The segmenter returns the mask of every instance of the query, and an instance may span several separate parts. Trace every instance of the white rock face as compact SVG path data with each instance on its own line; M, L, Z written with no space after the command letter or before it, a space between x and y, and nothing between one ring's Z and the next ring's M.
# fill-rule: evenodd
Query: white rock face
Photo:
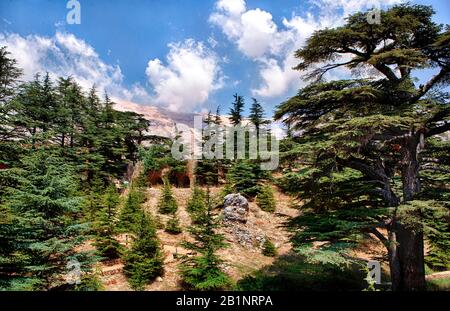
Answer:
M239 222L246 223L249 210L249 205L247 199L243 196L239 194L230 194L224 197L224 217L225 221L235 221Z

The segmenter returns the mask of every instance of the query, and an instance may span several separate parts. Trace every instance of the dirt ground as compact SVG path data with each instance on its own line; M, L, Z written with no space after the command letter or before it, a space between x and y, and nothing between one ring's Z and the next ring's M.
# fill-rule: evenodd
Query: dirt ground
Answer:
M289 241L289 234L283 225L286 220L297 215L298 210L290 207L290 198L282 193L275 191L277 205L275 213L268 213L259 209L255 202L249 202L249 214L246 224L224 224L220 230L224 234L229 246L225 249L221 250L219 254L226 263L224 269L234 281L273 262L274 258L262 255L259 241L247 243L240 243L239 237L235 232L243 232L253 237L269 237L278 249L279 256L291 251L291 245ZM164 275L145 287L148 291L180 290L178 270L179 260L176 255L187 253L179 244L184 240L189 240L190 236L186 229L191 223L190 217L185 207L191 195L191 190L187 188L173 188L173 192L178 204L178 215L183 231L180 235L172 235L158 229L158 236L161 242L165 256ZM119 260L99 264L102 282L106 291L126 291L131 290L122 270L124 264ZM161 193L161 187L146 188L147 199L144 208L154 216L158 215L157 210L157 203ZM122 244L129 244L129 238L122 234L119 239ZM216 196L220 192L220 188L211 188L211 195ZM165 223L169 217L164 215L159 215L160 219Z

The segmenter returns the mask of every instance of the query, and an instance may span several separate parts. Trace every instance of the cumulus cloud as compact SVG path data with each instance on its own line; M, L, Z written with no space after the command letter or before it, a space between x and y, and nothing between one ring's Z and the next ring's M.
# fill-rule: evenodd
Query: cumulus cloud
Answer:
M283 18L279 26L274 22L272 14L259 8L247 9L245 0L220 0L216 2L214 11L209 18L210 23L220 28L227 38L236 45L237 49L256 63L259 69L260 79L260 85L251 91L254 95L266 97L280 96L293 87L298 88L303 84L300 73L291 69L299 62L293 56L295 51L303 46L310 35L316 30L328 27L335 27L344 23L345 17L354 12L398 3L403 0L313 0L309 3L316 7L316 11L309 10L300 16L293 13L291 18Z
M166 63L157 58L149 61L146 70L149 83L153 86L155 94L155 101L170 110L175 111L187 111L199 108L207 101L211 93L223 86L223 79L217 55L209 49L201 42L197 42L191 38L182 42L169 44L170 50L166 58Z
M141 85L135 84L130 90L123 86L123 75L121 69L118 65L111 65L104 62L92 46L70 33L62 32L57 32L54 36L50 37L35 35L22 36L14 33L0 34L0 46L7 46L8 50L18 62L18 66L23 69L23 80L31 80L38 73L42 73L49 72L52 78L72 76L85 90L90 89L94 83L100 93L107 92L114 98L129 100L144 100L150 98Z

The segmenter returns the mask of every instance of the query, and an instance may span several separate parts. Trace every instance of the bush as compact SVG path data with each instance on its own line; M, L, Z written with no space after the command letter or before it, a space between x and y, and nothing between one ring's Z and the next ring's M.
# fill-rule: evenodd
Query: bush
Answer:
M158 207L159 213L164 214L175 214L178 208L177 202L176 201L173 195L170 183L167 179L164 179L164 185L162 193L158 203Z
M137 235L133 243L131 248L127 253L124 259L124 272L127 277L132 288L138 290L142 290L149 281L163 274L163 257L161 251L160 244L156 234L156 230L154 224L150 218L142 212L137 230Z
M265 241L263 244L263 255L270 257L274 257L277 256L277 250L275 246L272 241L268 238L266 236Z
M261 187L256 199L257 204L263 211L270 212L274 212L276 207L276 204L272 187L269 185L265 185Z
M173 214L172 218L169 219L165 227L165 231L171 234L180 234L182 231L182 229L179 223L179 220L177 216Z
M103 285L97 273L90 273L82 276L80 284L76 285L74 290L77 291L100 291L104 290L104 289Z
M206 210L197 215L197 223L190 227L189 231L194 239L194 242L184 242L183 247L192 251L192 254L185 256L180 267L183 283L186 288L196 290L218 290L226 288L230 283L229 276L220 269L223 262L216 253L220 249L226 246L223 235L216 232L216 229L219 225L218 221L212 215L212 205L208 188L206 199Z
M239 280L236 286L235 290L254 291L332 291L340 290L361 291L367 287L366 274L359 266L353 265L339 267L328 263L311 263L303 256L295 254L289 254L277 258L273 264L265 267Z
M95 241L93 245L97 248L98 256L109 259L115 259L120 257L123 248L120 244L114 237L116 230L115 226L116 220L116 208L119 201L119 196L114 185L108 187L103 199L103 203L99 212L98 213L98 220L94 223L93 227L95 234Z
M189 200L187 206L187 211L192 215L196 213L205 211L206 210L205 199L205 194L203 190L199 187L195 186L192 192L191 198Z
M140 188L134 187L136 186L131 186L128 196L125 200L124 205L121 211L120 215L120 219L119 226L122 231L133 232L135 224L137 223L140 216L142 203L144 203L145 199L145 195Z

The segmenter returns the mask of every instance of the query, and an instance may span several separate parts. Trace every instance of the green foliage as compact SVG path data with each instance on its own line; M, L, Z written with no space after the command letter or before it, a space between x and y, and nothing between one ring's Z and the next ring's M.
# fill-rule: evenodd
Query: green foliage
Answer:
M98 252L101 257L111 259L119 258L123 249L119 242L115 238L114 236L116 232L116 211L119 200L119 196L114 185L108 187L104 196L103 205L97 217L97 220L94 224L94 229L96 234L94 246L96 247Z
M260 166L257 162L245 160L240 160L235 162L233 166L229 172L230 179L228 182L232 183L231 188L249 198L254 198L258 193L260 189L259 183L263 180L267 178L267 172L262 171Z
M352 265L340 267L326 263L322 264L312 263L309 262L301 255L288 254L277 258L273 265L267 266L249 275L238 281L236 290L251 291L328 291L332 290L339 291L343 289L348 290L361 291L366 287L365 274L358 266Z
M158 209L159 213L164 214L175 214L178 208L178 205L173 195L170 182L166 179L164 179L164 186L162 192L162 193L158 202Z
M444 151L428 145L432 137L449 130L448 91L437 88L447 86L449 79L448 63L450 58L444 42L448 43L449 32L432 21L433 9L427 6L402 4L381 12L381 23L373 25L367 23L366 13L362 12L351 15L344 26L316 31L308 40L306 45L295 53L301 62L296 69L309 71L305 78L313 82L301 89L298 94L277 107L275 117L285 122L290 128L292 137L288 139L289 148L283 147L283 158L288 167L286 190L294 193L305 202L301 215L291 223L294 233L294 243L308 243L314 241L330 241L334 243L356 243L371 231L387 246L398 248L397 265L405 269L392 276L393 289L417 289L417 285L402 283L402 277L406 280L420 279L422 288L425 284L421 261L411 256L402 256L401 248L426 226L427 220L421 216L417 217L417 209L409 205L410 201L429 200L432 192L447 192L438 190L430 179L420 188L422 170L427 171L426 177L431 176L432 169L427 169L426 162L438 171L446 168L435 156L421 157L431 149L437 154ZM368 79L352 79L325 81L328 71L344 66L356 72L361 68L371 68L379 73L380 77ZM417 87L414 83L413 73L426 67L434 67L438 73L423 86ZM402 232L403 243L396 240L387 241L377 229L387 223L396 224L387 230ZM350 57L348 61L339 62L340 52L345 50ZM403 210L402 215L394 213L397 207ZM414 226L406 225L409 220L416 222ZM400 235L387 235L391 239L398 238ZM405 277L413 271L418 275ZM449 230L441 226L440 232ZM424 250L417 249L408 251L419 252ZM409 36L415 40L403 40ZM438 240L445 239L444 233Z
M276 207L276 204L272 187L269 185L264 185L262 186L261 186L256 198L257 205L264 211L269 212L274 212Z
M277 250L275 246L271 240L267 237L266 236L265 241L263 244L263 252L262 250L263 255L271 257L273 257L277 256Z
M143 202L144 204L145 198L145 193L141 189L136 187L132 185L129 190L128 195L125 200L124 205L120 212L120 219L119 226L122 231L129 232L134 232L134 228L136 223L137 223L141 213L141 206Z
M221 198L222 202L226 195L231 194L236 192L236 190L234 186L235 182L234 184L233 175L230 173L229 172L226 176L226 182L220 193L220 200Z
M102 283L98 274L100 273L90 273L88 274L84 274L81 278L81 283L76 285L74 289L76 291L103 291L104 287Z
M446 277L448 278L443 278L428 280L427 283L427 290L436 291L446 291L450 290L450 278Z
M155 226L152 220L142 211L136 229L136 236L130 250L128 250L124 258L124 272L127 277L132 288L138 290L143 290L146 284L158 276L162 275L163 271L163 258L159 241L156 234Z
M180 223L178 218L175 213L167 222L165 227L165 231L171 234L178 234L182 233L182 229L180 225Z
M196 215L199 214L201 215L206 209L205 198L205 194L203 190L199 187L195 186L192 192L192 194L188 202L187 206L187 210L191 216L191 217L195 222Z
M184 186L184 180L179 181L178 176L184 174L187 168L187 162L178 160L172 157L171 148L172 141L165 139L152 145L148 148L139 147L139 157L143 164L144 169L142 174L146 175L150 172L159 172L166 168L168 169L167 176L169 181L173 183L177 183L178 186Z
M450 190L446 185L450 184L450 154L450 141L438 138L427 140L427 149L419 155L424 163L421 175L421 179L423 190L419 197L424 203L421 210L424 220L424 232L429 244L429 248L425 260L428 265L434 269L439 270L450 270L450 208L449 204L450 200Z
M243 117L242 115L244 104L244 98L242 97L237 94L234 95L234 103L233 101L232 106L230 109L230 120L233 125L237 125L241 123Z
M250 113L249 118L251 122L255 127L256 128L258 137L259 137L259 131L261 127L265 125L270 123L270 121L265 119L264 118L264 110L261 104L254 98L253 97L253 102L251 107L250 108Z
M82 209L84 218L89 222L94 222L100 209L102 208L104 201L104 193L105 191L103 182L97 177L94 177L91 181L86 187Z
M170 157L170 145L166 144L158 144L150 146L147 150L142 147L139 150L139 157L142 161L145 172L152 171L157 171L169 166L170 162L171 162Z
M180 267L183 283L187 288L195 290L218 290L226 288L230 284L230 280L226 273L221 270L221 266L223 262L216 253L220 249L226 246L223 235L217 233L216 229L219 225L217 220L212 216L212 205L208 188L206 196L206 204L207 208L203 212L201 216L199 214L197 223L192 226L188 229L194 239L193 242L184 241L183 247L191 251L190 255L184 257Z
M86 226L78 222L76 216L80 212L81 198L77 196L77 184L74 178L73 168L65 164L58 158L51 156L45 149L39 149L22 159L20 168L9 169L9 173L16 181L16 186L8 189L8 194L4 203L10 216L8 220L0 226L1 241L0 246L1 251L0 260L0 286L7 289L18 290L43 290L62 285L60 275L66 272L66 264L71 260L75 259L79 261L82 268L88 271L92 264L86 253L76 252L75 248L86 240Z

